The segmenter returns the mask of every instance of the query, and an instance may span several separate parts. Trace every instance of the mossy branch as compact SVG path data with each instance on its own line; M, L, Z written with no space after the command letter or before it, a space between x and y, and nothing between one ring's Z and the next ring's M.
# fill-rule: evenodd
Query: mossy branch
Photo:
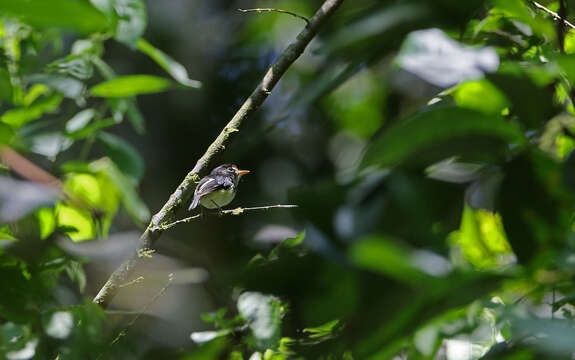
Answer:
M160 237L163 231L162 226L169 223L178 208L189 199L193 192L196 183L200 178L199 173L206 168L214 157L224 149L225 145L233 135L237 134L241 124L255 112L263 103L269 95L274 87L289 68L299 57L327 20L345 0L326 0L310 20L308 25L301 31L293 42L286 48L278 59L267 71L261 81L224 128L169 198L159 212L153 216L151 221L147 228L140 238L138 249L152 249L154 244ZM124 284L137 264L145 259L138 256L138 251L136 251L113 272L94 299L94 302L100 304L103 308L107 307L118 291L120 284Z

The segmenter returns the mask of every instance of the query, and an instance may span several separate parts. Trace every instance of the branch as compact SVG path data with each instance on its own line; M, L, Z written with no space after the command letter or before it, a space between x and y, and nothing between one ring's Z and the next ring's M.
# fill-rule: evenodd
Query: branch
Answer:
M572 29L575 29L575 25L574 25L565 19L563 18L557 13L545 7L539 3L535 1L532 1L533 5L543 11L549 14L557 21L563 21L564 24Z
M189 199L197 182L200 178L198 174L207 167L216 154L222 151L232 135L236 134L241 124L259 108L269 95L274 87L288 69L302 53L326 21L345 0L325 0L321 7L314 15L307 26L300 32L296 38L284 51L274 64L270 67L257 87L247 99L229 122L187 175L158 213L154 215L146 230L139 239L138 251L151 249L163 232L161 226L169 222L178 208ZM137 251L114 271L94 299L94 302L106 308L117 292L120 284L125 283L136 265L143 260Z
M234 209L222 210L217 214L224 215L236 215L234 216L240 215L247 211L262 210L266 210L276 208L297 208L297 205L270 205L272 206L248 207L244 208L240 207ZM201 217L201 213L190 217L184 218L168 224L161 225L161 230L167 230L178 224L189 223Z
M310 25L310 20L307 18L303 16L296 13L284 10L272 8L255 8L251 9L238 9L238 11L246 13L247 12L259 12L257 13L266 12L275 12L279 13L288 14L297 18L301 19L305 21L307 25Z

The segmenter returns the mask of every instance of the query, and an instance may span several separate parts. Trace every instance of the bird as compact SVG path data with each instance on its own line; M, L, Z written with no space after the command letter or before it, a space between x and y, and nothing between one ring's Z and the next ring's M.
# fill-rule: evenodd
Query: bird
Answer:
M202 178L195 189L193 199L188 209L190 211L197 207L199 204L208 209L220 209L228 204L234 199L240 177L250 172L249 170L240 170L235 164L224 164L214 168L209 175Z

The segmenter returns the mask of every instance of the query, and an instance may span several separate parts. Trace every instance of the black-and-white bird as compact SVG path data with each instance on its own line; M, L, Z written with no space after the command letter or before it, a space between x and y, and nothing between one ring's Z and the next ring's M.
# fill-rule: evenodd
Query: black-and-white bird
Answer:
M199 204L208 209L219 209L228 204L234 199L240 177L245 174L251 172L247 170L239 170L236 165L228 164L223 164L213 169L210 174L202 178L195 189L193 200L188 210L196 208Z

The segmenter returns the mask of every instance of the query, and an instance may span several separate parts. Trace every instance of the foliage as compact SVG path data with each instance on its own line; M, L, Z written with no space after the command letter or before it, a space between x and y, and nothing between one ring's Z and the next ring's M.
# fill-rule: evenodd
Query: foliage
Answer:
M86 273L85 244L105 249L115 235L134 228L141 232L151 216L146 204L159 201L139 188L149 178L160 185L167 175L146 173L148 148L131 145L137 135L153 138L160 133L147 133L144 117L157 111L153 106L140 108L137 100L159 98L166 91L186 99L210 95L209 115L225 118L238 97L245 98L267 65L303 25L289 15L274 13L251 14L234 30L227 55L210 58L226 76L214 77L204 92L181 64L143 38L150 21L143 0L0 0L0 151L4 164L0 169L0 359L24 359L133 358L226 359L394 359L572 359L575 307L573 221L575 193L575 70L575 30L559 26L555 18L529 0L474 0L348 1L324 29L315 47L288 72L260 118L239 133L246 136L225 152L228 159L262 164L260 185L251 187L251 199L286 200L300 206L281 220L302 231L274 245L258 245L252 229L260 222L244 214L233 219L210 217L177 235L181 246L162 250L181 261L187 261L183 244L201 249L211 261L212 311L204 313L205 330L195 325L185 346L158 345L133 326L157 298L151 297L133 320L118 320L89 300L98 286ZM194 151L209 144L205 138L221 129L220 124L198 115L193 120ZM154 63L151 73L117 71L106 56L129 53L127 64L143 58ZM276 6L307 15L314 9L307 1L280 1ZM573 1L540 1L549 11L575 10ZM173 137L187 133L185 124L177 123ZM189 244L189 239L207 239L211 230L214 240ZM179 162L180 176L191 164ZM184 160L192 151L183 144ZM258 195L271 188L271 196Z

